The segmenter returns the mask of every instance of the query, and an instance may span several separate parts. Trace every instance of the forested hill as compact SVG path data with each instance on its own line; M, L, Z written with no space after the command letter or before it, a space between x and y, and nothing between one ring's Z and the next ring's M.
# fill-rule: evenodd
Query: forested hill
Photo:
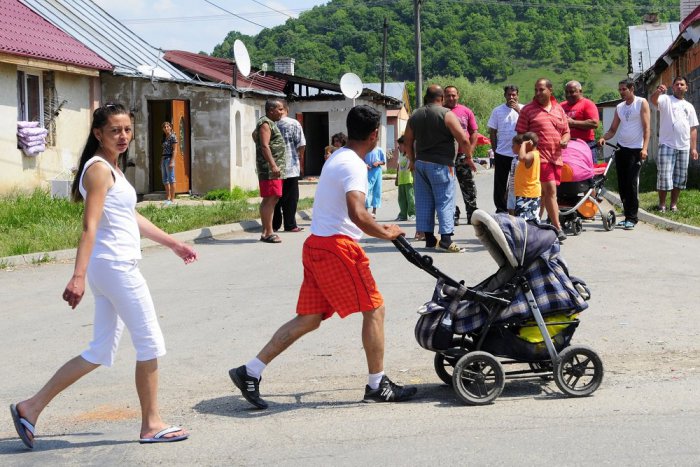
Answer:
M610 72L626 72L628 64L627 52L628 26L641 23L644 14L656 11L661 22L679 20L679 0L537 0L511 1L489 0L423 0L421 9L424 76L464 76L471 80L483 78L491 82L503 82L520 69L545 67L559 73L565 70L577 69L584 74L593 67ZM384 18L388 18L387 77L388 81L412 81L414 77L414 0L333 0L325 5L313 8L277 27L263 30L257 36L246 36L232 30L211 55L230 58L233 41L239 38L247 45L254 67L266 62L271 66L275 57L295 57L297 75L334 82L346 71L356 72L365 82L380 81Z

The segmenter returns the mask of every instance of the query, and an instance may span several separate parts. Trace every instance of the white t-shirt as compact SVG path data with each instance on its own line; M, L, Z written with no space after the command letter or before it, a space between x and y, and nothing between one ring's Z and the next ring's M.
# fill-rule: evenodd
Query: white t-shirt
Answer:
M635 95L633 103L629 105L624 101L617 105L616 112L620 121L617 132L617 143L621 146L632 149L641 149L643 146L643 128L641 116L642 106L645 99Z
M505 103L493 109L487 124L488 127L497 131L497 146L494 151L500 155L512 157L516 155L512 151L512 140L516 133L515 128L519 117L519 113L509 107ZM523 105L518 103L519 108L522 109Z
M686 150L690 149L690 129L698 125L698 118L694 106L689 102L685 100L679 100L675 96L661 95L658 100L658 107L660 114L659 144L668 146L673 149L682 150Z
M347 148L340 148L333 153L324 164L317 187L313 207L313 214L311 226L311 234L326 237L341 234L358 240L362 237L363 231L353 223L349 217L346 198L346 192L357 191L367 194L368 180L366 163L353 151Z

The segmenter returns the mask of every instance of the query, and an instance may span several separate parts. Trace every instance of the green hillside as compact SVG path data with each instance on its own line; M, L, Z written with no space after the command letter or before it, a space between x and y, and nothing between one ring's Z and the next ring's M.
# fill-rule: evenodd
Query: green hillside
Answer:
M661 21L679 21L679 4L678 0L536 0L512 1L490 0L423 0L421 7L424 81L436 76L464 77L473 82L479 78L495 83L513 82L528 90L536 77L547 76L557 85L574 78L582 82L588 95L596 98L615 89L617 80L627 73L627 26L641 23L645 13L657 12ZM213 56L230 57L233 41L239 38L247 45L254 65L273 62L274 58L284 56L295 58L297 75L334 82L346 71L356 72L365 82L380 81L384 17L388 19L387 79L391 81L412 81L414 77L414 0L332 0L326 5L315 7L281 26L261 31L257 36L246 36L232 30L213 51Z

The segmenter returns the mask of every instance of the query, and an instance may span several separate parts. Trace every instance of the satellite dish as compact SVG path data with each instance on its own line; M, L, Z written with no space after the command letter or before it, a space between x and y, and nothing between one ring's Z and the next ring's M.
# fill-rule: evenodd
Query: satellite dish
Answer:
M362 81L359 76L353 73L345 73L341 78L340 83L340 87L342 92L347 98L354 99L362 93L363 85Z
M171 79L172 75L167 71L159 67L150 66L150 65L143 64L136 67L137 71L142 74L146 76L159 78L166 79Z
M241 74L246 77L250 74L251 68L251 63L249 54L245 45L240 39L236 39L234 43L233 50L235 64Z

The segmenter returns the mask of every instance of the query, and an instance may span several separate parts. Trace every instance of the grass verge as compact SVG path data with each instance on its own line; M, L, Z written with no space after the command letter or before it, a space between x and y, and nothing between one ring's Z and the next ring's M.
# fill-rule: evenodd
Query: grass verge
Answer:
M0 197L0 257L59 250L77 247L82 229L83 204L70 202L64 199L53 199L48 191L39 189L30 194L16 193ZM169 234L216 225L232 223L259 218L259 203L248 203L247 196L253 192L243 192L215 204L194 206L176 205L165 209L152 205L138 208L139 212ZM311 208L313 200L308 198L299 201L298 210Z
M700 168L692 166L689 170L687 189L680 192L677 212L668 211L663 213L656 210L658 203L658 195L656 189L657 169L655 163L651 161L643 164L640 172L639 189L639 202L640 208L664 218L688 225L700 227ZM613 191L618 192L616 171L614 167L609 170L606 187ZM667 197L667 204L670 203L670 193Z

